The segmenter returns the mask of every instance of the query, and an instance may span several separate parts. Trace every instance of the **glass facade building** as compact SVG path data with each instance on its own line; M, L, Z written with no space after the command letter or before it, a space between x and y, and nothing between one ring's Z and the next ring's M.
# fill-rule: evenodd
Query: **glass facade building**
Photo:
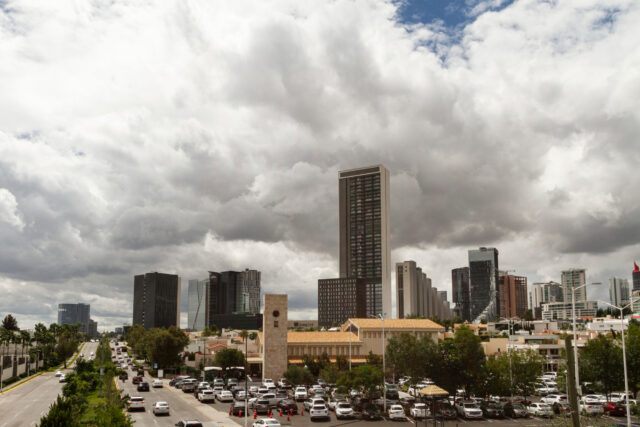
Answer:
M163 327L167 328L173 326L180 327L180 278L176 275L155 272L134 276L134 293L133 324L140 324L146 329L158 327Z
M81 325L78 331L87 334L89 333L90 311L90 304L77 303L73 304L69 303L58 304L58 325L68 324L72 325L78 323L82 324Z
M457 315L464 321L471 321L470 288L470 271L469 267L458 268L452 269L452 299L456 306L455 310Z
M360 278L366 280L367 315L377 315L383 313L387 317L392 316L391 294L390 226L389 183L389 172L383 165L339 171L339 257L341 278Z
M191 331L201 331L208 325L207 314L207 303L209 296L209 279L201 280L191 279L193 280L189 280L188 297L188 329Z
M470 277L470 304L471 318L473 322L478 323L483 319L488 322L497 320L498 314L498 267L498 250L494 248L488 248L482 247L476 250L468 250Z

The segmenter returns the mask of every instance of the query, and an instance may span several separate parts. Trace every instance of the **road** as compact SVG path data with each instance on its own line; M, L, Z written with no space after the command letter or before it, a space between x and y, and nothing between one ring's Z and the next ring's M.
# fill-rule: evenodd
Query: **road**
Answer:
M61 392L63 383L60 383L54 372L49 373L45 373L6 392L0 395L0 427L14 427L35 426L39 422L41 417L47 413L51 404ZM87 358L90 353L96 351L98 343L85 343L85 345L82 351ZM69 372L73 369L70 367L63 372Z

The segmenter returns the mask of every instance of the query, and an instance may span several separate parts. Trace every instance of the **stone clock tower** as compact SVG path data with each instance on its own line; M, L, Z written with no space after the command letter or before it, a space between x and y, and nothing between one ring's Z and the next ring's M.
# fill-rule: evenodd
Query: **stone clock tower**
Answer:
M263 379L270 378L276 382L283 375L287 368L288 361L287 336L288 317L287 313L288 307L288 298L286 294L264 294L263 333Z

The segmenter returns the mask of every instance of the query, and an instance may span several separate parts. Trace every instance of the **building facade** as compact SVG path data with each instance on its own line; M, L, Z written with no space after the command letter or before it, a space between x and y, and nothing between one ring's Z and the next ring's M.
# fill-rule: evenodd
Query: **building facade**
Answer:
M572 319L572 306L571 302L560 302L558 303L548 303L542 305L542 319L547 320L568 319ZM591 318L597 316L597 301L576 301L575 306L575 310L576 318Z
M97 329L98 323L92 319L89 319L88 330L88 336L91 338L96 338L98 335Z
M181 279L176 275L153 272L134 276L134 293L133 316L133 324L140 324L146 329L158 327L163 327L167 328L173 326L180 327L180 297Z
M366 317L368 312L367 307L367 284L366 279L360 278L334 278L332 279L322 279L318 280L318 326L328 328L341 325L350 317Z
M58 305L58 325L62 325L66 324L73 325L77 323L81 324L78 331L87 334L89 333L90 311L90 305L81 303L64 303Z
M540 282L532 284L532 289L530 293L530 307L534 315L534 319L542 319L542 305L546 303L563 302L564 294L561 284L553 281L548 282Z
M452 302L456 304L455 311L456 315L464 321L471 322L470 289L470 272L469 267L458 268L452 269Z
M634 270L632 271L632 275L633 291L640 291L640 268L634 260Z
M499 301L499 318L523 318L528 305L527 302L527 278L523 276L518 276L507 274L502 272L499 276L499 285L498 289Z
M209 297L209 279L202 280L193 279L189 280L188 297L188 323L187 328L191 331L201 331L209 325L208 314L207 310Z
M611 304L619 307L623 307L629 304L630 298L629 284L628 280L622 278L614 277L610 279L609 294Z
M263 338L260 343L260 349L263 356L263 375L262 379L269 378L274 379L281 378L287 368L288 361L287 357L288 353L288 344L287 340L288 330L288 300L287 295L264 294L264 319L262 336Z
M572 302L572 288L578 288L586 283L586 269L573 269L562 271L561 282L563 290L563 302ZM576 302L586 301L587 299L586 287L584 287L575 290L575 294Z
M390 186L389 171L382 165L339 171L339 261L341 278L353 277L367 279L367 305L368 315L382 314L389 318L392 313L390 239Z
M480 323L483 318L488 322L496 320L499 311L498 290L498 250L494 248L488 248L482 247L476 250L468 250L470 277L470 292L471 318L474 323Z

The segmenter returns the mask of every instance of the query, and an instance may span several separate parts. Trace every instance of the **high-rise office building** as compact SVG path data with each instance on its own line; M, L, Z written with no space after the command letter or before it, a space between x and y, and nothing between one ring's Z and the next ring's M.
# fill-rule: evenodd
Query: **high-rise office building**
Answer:
M534 315L535 319L542 319L542 305L546 303L564 302L564 292L561 284L553 281L548 282L540 282L532 284L532 289L530 293L530 307Z
M188 324L187 328L192 331L201 331L209 325L208 317L209 286L210 282L208 278L204 280L193 279L189 280L188 297Z
M442 300L443 301L447 301L447 291L438 291L438 295Z
M424 316L426 317L431 315L431 280L414 261L410 260L395 264L396 282L396 316L399 318L405 318L409 316Z
M350 278L333 278L331 279L322 279L318 280L318 326L330 328L330 327L339 326L350 318L367 318L366 279Z
M623 307L629 304L630 299L629 294L630 296L629 284L628 280L622 278L614 277L610 279L610 285L609 289L610 303L618 307Z
M145 329L149 329L157 327L168 327L173 326L180 327L180 292L181 282L180 278L176 275L153 272L134 276L134 293L133 316L133 325L137 324L142 325Z
M90 305L81 303L64 303L58 305L58 325L68 324L72 325L77 323L81 324L78 331L87 334L89 333L90 309Z
M633 291L640 291L640 268L634 260L634 270L632 271L632 275Z
M339 261L341 278L366 278L367 288L367 305L368 315L375 315L383 313L385 317L392 317L390 267L390 186L389 171L382 165L339 171Z
M470 271L469 267L458 268L452 269L452 302L456 304L455 313L464 321L471 321L470 288Z
M488 248L482 247L476 250L468 250L470 277L470 294L471 316L473 322L478 323L484 318L487 322L496 320L498 313L498 291L497 287L498 281L498 250L494 248Z
M90 338L97 338L97 329L98 323L92 319L89 319L88 330L88 332L87 333Z
M586 269L573 269L562 271L561 282L563 289L563 301L569 303L572 301L572 292L571 288L576 288L575 293L576 302L582 302L587 300L586 286L579 289L578 288L586 283Z
M499 285L498 289L499 299L499 317L508 319L516 317L522 319L527 308L527 278L523 276L510 275L504 272L500 272L499 277Z

